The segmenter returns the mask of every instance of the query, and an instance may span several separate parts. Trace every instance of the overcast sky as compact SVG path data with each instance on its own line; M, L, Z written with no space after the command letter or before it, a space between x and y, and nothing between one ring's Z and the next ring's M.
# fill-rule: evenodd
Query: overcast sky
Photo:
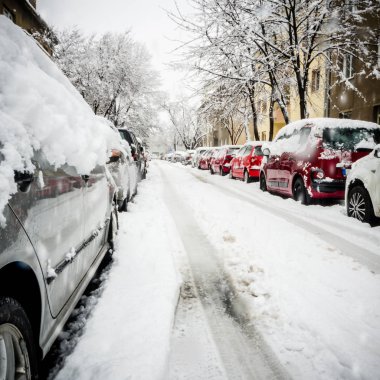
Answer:
M154 67L160 71L164 89L172 94L183 87L183 73L174 72L165 65L174 58L171 51L179 44L169 40L183 39L184 37L173 22L169 19L164 9L173 10L175 6L174 0L70 0L37 0L37 8L42 17L51 25L60 28L66 28L75 26L87 33L121 32L127 30L131 30L132 34L136 40L145 44L152 56ZM187 0L176 0L181 10L188 10Z

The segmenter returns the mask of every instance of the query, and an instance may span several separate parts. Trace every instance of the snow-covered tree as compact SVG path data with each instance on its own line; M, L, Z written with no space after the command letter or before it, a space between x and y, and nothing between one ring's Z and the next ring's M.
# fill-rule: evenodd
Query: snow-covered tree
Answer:
M197 108L185 100L181 100L181 101L163 104L163 109L167 112L173 132L173 135L175 140L179 139L186 149L195 149L200 143L207 132L206 125L203 119L198 117Z
M151 129L157 124L158 101L160 97L158 91L158 75L152 68L150 64L150 57L144 46L133 40L128 32L117 34L107 33L99 37L91 36L86 38L78 29L60 32L58 36L60 42L57 46L54 54L56 62L93 109L96 114L104 116L113 122L117 127L126 126L135 131L142 137L146 137Z

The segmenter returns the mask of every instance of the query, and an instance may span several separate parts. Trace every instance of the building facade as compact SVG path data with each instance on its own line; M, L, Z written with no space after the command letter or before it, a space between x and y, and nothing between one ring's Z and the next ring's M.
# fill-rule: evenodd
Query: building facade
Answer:
M47 40L47 36L54 42L55 37L46 23L38 14L36 8L36 0L0 0L0 14L3 14L35 38L43 49L50 55L52 55L52 50L51 45Z

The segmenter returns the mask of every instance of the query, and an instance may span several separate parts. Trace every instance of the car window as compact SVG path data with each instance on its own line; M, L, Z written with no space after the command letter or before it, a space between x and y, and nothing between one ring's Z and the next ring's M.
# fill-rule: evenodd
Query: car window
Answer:
M323 131L323 144L325 148L337 150L348 150L355 151L363 149L365 150L372 149L380 142L380 129L354 128L325 128Z
M260 146L256 146L254 149L253 155L256 156L263 156L262 147Z
M251 153L252 147L251 145L247 145L244 152L243 151L243 156L247 156Z

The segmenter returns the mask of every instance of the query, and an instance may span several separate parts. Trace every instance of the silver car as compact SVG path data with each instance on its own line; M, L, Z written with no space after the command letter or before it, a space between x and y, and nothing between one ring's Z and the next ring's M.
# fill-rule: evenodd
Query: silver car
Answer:
M80 176L74 168L67 165L57 168L49 164L42 154L36 153L34 163L36 168L34 173L14 173L19 190L10 200L4 211L6 223L0 226L0 379L33 379L38 377L38 361L45 356L68 318L106 253L113 248L113 241L117 226L117 211L115 207L115 185L107 168L100 165L87 175Z

